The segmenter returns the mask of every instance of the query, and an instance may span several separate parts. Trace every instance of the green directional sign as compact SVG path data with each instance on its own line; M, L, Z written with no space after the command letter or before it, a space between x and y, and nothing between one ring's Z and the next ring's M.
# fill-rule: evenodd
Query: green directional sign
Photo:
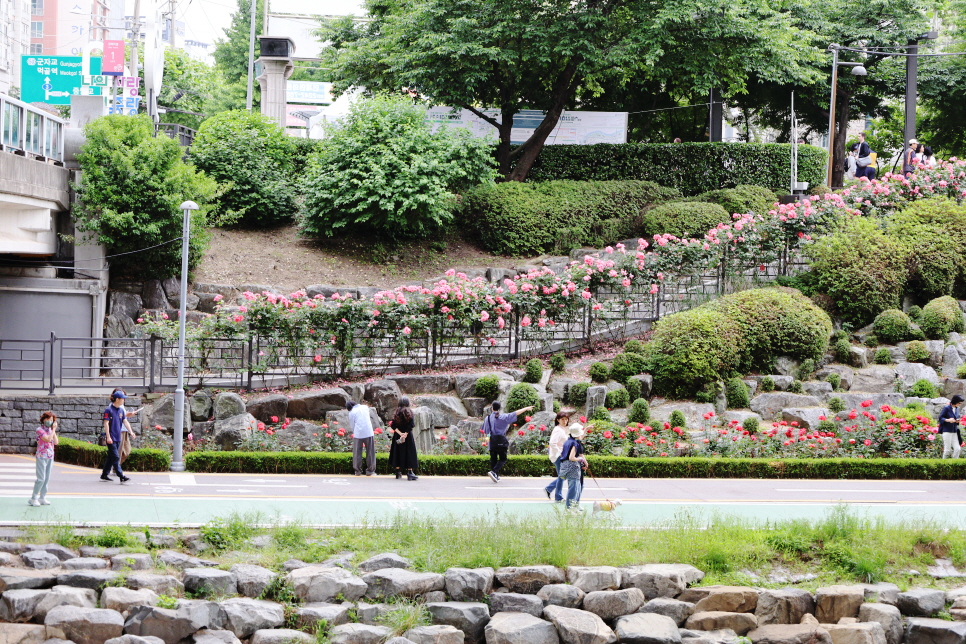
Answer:
M22 74L21 91L21 100L30 103L37 102L69 106L71 95L102 95L102 88L83 85L82 66L82 56L57 56L23 55L21 59ZM90 74L96 76L101 74L101 57L90 57Z

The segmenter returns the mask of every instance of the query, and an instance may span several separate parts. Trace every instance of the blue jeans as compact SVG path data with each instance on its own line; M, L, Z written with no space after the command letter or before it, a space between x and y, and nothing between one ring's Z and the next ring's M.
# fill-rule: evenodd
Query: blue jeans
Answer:
M123 478L124 474L121 468L119 453L119 441L115 441L112 443L107 445L108 450L106 459L102 468L102 477L108 477L112 468L116 471L119 477Z
M36 457L36 480L33 489L32 499L44 499L46 495L51 474L53 459Z
M563 483L563 479L559 478L559 463L554 463L556 474L554 479L545 489L548 494L553 493L553 501L560 502L563 498L562 493Z
M566 498L566 507L569 509L578 507L581 493L581 483L579 478L575 479L567 479L568 485L568 490Z

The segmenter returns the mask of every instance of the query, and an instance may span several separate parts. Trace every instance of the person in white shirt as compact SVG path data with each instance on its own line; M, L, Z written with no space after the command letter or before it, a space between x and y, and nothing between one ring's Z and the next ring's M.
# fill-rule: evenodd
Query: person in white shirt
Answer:
M366 476L374 476L376 463L375 451L374 434L370 418L370 407L350 400L346 404L348 415L349 425L353 433L353 442L352 463L355 476L362 476L362 451L365 447L366 457Z
M568 427L571 418L567 412L559 412L556 416L556 425L551 434L548 447L548 455L551 462L555 466L556 474L554 480L545 488L545 492L549 500L560 503L563 499L562 491L563 485L563 480L559 476L559 466L558 462L565 442L569 436Z

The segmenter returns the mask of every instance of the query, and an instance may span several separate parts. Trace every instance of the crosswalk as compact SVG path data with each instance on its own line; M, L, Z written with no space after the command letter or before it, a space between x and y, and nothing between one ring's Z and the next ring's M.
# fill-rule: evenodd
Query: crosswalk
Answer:
M0 497L21 496L25 494L29 495L32 490L36 477L35 465L30 462L26 461L22 463L0 463Z

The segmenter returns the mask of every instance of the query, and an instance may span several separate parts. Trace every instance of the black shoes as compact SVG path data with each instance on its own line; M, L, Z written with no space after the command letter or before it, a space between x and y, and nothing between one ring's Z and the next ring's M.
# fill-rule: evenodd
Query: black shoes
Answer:
M125 483L131 480L130 479L130 478L125 476L121 476L119 480L120 480L121 483Z
M401 473L398 471L396 471L395 476L396 480L401 479Z
M100 478L101 481L109 482L113 482L114 479L110 478L109 476L103 475Z
M418 476L411 472L409 472L407 477L409 481L413 481L418 480Z

